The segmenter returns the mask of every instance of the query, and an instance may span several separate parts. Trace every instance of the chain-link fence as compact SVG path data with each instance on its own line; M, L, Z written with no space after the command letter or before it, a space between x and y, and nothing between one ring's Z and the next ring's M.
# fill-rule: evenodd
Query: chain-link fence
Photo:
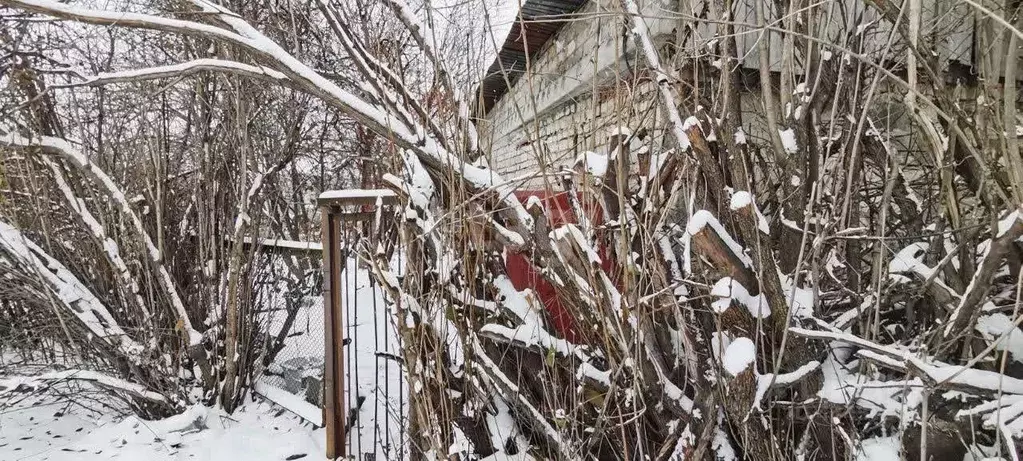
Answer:
M272 359L256 382L256 391L272 399L288 401L292 404L305 401L302 409L289 408L316 424L322 426L322 387L324 360L324 319L322 299L320 292L318 267L313 265L319 261L319 254L297 255L277 253L268 256L273 261L265 266L274 274L264 283L271 285L260 291L262 299L263 317L268 324L265 331L269 332L269 343L265 346L268 354ZM281 399L281 394L275 390L294 395L300 399L289 398ZM298 257L305 257L306 268L298 267Z

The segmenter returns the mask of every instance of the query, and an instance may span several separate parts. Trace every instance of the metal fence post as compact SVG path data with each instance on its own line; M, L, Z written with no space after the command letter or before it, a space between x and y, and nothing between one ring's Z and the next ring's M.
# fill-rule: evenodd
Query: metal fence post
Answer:
M318 199L321 213L321 232L323 259L323 284L325 335L324 416L327 442L326 453L328 460L347 455L346 442L347 437L345 424L348 419L346 412L344 353L345 325L342 318L342 286L341 273L344 269L343 264L347 264L347 250L342 243L342 223L371 223L382 219L382 207L392 207L398 200L394 191L384 189L366 190L352 190L326 191ZM371 232L374 242L379 228ZM353 352L357 346L354 342L351 346Z
M326 436L326 458L333 459L346 456L344 380L344 352L342 348L344 336L341 309L340 270L341 272L339 217L331 206L320 207L321 215L321 236L323 251L323 289L325 329L325 342L324 416Z

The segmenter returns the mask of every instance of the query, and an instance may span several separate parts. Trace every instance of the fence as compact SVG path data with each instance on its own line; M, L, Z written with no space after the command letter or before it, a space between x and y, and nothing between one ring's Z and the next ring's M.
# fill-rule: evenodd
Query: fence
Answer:
M359 247L367 239L372 240L378 235L376 211L389 206L395 197L387 191L339 191L325 194L320 199L322 222L322 245L306 244L305 249L322 253L322 292L300 297L298 313L290 324L278 320L288 332L285 343L273 364L254 385L257 392L316 424L325 426L328 458L342 457L361 460L408 459L407 417L408 413L408 388L402 366L401 345L394 318L369 272L348 249ZM395 269L400 272L400 258L395 258Z

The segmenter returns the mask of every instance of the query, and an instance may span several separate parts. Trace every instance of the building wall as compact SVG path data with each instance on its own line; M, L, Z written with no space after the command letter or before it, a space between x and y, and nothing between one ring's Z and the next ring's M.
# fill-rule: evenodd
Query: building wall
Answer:
M598 0L590 3L577 13L577 19L564 26L529 63L529 70L492 108L483 125L484 144L492 154L491 165L508 179L519 178L526 187L542 188L545 183L542 171L550 172L572 164L580 153L605 147L608 136L622 126L634 131L642 120L652 120L658 100L648 94L655 86L629 71L635 68L635 54L620 15L606 13L618 11L617 0ZM664 42L671 34L672 20L648 18L647 23L657 42ZM678 4L673 0L653 0L641 6L645 12ZM553 185L558 183L557 178L550 178Z
M630 31L624 27L617 0L595 0L587 5L536 54L527 71L492 108L481 127L484 143L491 153L491 165L506 178L518 181L516 185L533 188L558 187L557 177L545 181L544 175L572 165L581 152L605 150L609 136L624 126L632 132L644 127L650 135L646 142L656 149L672 142L663 136L664 116L660 108L655 86L641 69L646 69L645 61L637 59ZM924 0L923 23L929 27L922 34L933 39L941 58L969 65L972 61L974 37L972 17L964 6L949 0ZM886 52L898 61L905 52L893 52L888 48L889 26L859 0L845 0L847 8L833 8L834 19L829 23L836 38L854 29L865 39L854 47L856 52L876 59ZM664 59L668 56L666 43L676 37L676 27L686 27L685 15L698 16L705 0L647 0L639 5L646 16L647 26ZM711 24L699 23L680 52L688 58L707 57L713 60L712 45L724 31L719 31ZM766 138L760 119L760 98L754 87L753 92L742 95L746 133L753 138ZM758 69L760 65L757 44L759 31L737 34L738 52L746 69ZM741 0L735 11L738 23L756 24L754 0ZM772 71L781 70L783 37L773 32L769 61ZM681 17L669 18L665 11L681 12ZM897 39L892 49L898 50Z

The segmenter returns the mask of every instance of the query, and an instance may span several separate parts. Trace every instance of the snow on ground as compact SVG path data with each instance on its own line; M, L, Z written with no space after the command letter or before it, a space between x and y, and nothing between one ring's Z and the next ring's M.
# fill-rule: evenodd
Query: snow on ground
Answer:
M261 392L275 398L273 403L260 396L252 397L232 415L200 406L191 407L183 414L160 421L144 421L131 414L126 407L81 381L63 382L46 389L14 388L19 383L40 383L27 376L44 375L53 369L17 370L21 376L12 376L13 367L0 368L0 405L0 461L83 460L192 460L197 461L322 459L325 452L325 433L307 421L319 418L320 408L304 401L305 395L286 392L281 376L264 376L258 380ZM368 271L351 259L342 274L344 290L342 294L347 337L352 341L345 348L347 408L360 408L348 440L350 454L375 454L377 460L407 458L407 439L401 436L407 427L408 391L399 361L400 349L395 327L380 291L371 287ZM308 360L308 372L321 376L324 351L322 297L318 294L305 297L284 349L272 369L290 360ZM283 325L284 312L269 310L266 321L278 331Z
M0 430L0 460L48 460L52 461L73 460L175 460L216 461L234 459L274 461L305 458L324 459L323 432L301 422L299 418L263 402L254 402L240 408L230 416L202 407L194 407L184 414L162 421L144 421L134 416L117 421L107 417L60 413L65 404L57 403L5 410L4 421ZM195 417L185 424L181 416Z
M0 459L7 461L66 461L87 460L164 461L179 460L202 461L244 460L249 461L283 461L301 459L323 459L325 451L323 430L315 428L291 413L260 399L248 402L230 415L202 406L193 406L181 414L157 421L145 421L127 412L124 405L86 385L59 384L42 390L21 388L0 391Z
M896 436L878 437L863 440L860 444L855 454L855 461L897 461L901 459L900 454L901 440Z

